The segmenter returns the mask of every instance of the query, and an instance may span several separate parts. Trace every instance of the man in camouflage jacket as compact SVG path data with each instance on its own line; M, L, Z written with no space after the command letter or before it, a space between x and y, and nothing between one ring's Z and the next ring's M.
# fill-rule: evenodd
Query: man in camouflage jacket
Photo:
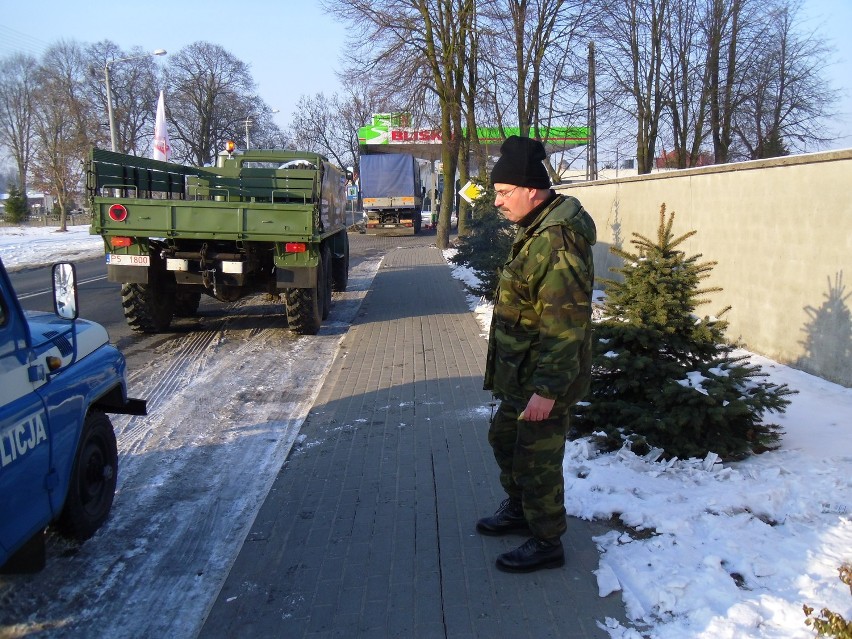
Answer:
M489 438L500 472L500 481L508 496L494 515L477 521L477 531L489 535L528 533L532 535L525 544L497 558L497 567L505 571L524 572L564 565L564 553L560 538L567 528L562 467L570 407L588 393L591 371L591 302L594 273L591 247L597 238L594 222L575 198L556 194L550 187L550 181L542 162L547 155L541 142L512 135L501 147L501 156L491 174L496 193L495 206L519 228L510 253L500 275L489 338L484 387L502 400L489 428Z

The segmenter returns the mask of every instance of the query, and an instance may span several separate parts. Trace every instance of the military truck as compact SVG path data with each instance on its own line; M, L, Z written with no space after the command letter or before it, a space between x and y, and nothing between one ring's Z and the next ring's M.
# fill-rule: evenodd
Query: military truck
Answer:
M155 333L167 330L174 317L195 315L203 294L226 303L248 295L266 291L275 301L283 296L289 328L297 334L316 334L329 313L333 291L346 291L349 267L349 250L345 210L345 174L320 154L280 150L235 150L232 145L218 155L216 167L187 166L94 149L87 164L87 190L93 217L91 232L104 238L108 280L122 284L121 297L126 321L136 332Z
M53 265L54 314L24 311L0 259L0 514L0 566L3 572L32 572L43 568L45 561L44 529L52 523L60 534L81 542L91 537L107 519L114 499L118 463L116 437L108 413L145 415L146 401L127 397L126 358L109 343L106 329L95 323L78 318L76 271L70 262Z
M415 158L408 154L376 154L360 156L360 185L363 209L367 217L366 227L367 233L400 232L418 234L421 229L421 212L424 194L421 179L420 168Z

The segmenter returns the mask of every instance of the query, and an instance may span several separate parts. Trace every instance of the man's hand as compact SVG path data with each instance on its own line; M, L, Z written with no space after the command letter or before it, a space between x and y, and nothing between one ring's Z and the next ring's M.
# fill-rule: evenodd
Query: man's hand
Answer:
M526 407L521 413L517 419L534 422L544 420L548 418L555 402L555 400L542 397L537 394L533 394L530 399Z

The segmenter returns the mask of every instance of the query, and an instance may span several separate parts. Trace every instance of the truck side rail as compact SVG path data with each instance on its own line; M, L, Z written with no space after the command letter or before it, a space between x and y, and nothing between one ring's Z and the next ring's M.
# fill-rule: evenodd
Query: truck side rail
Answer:
M91 197L99 195L106 189L117 190L124 197L131 197L130 193L134 190L133 197L152 197L155 193L165 198L186 199L186 182L188 177L199 175L203 170L162 161L113 152L96 148L92 150L87 169L87 189Z
M219 197L229 201L269 203L290 203L307 204L316 200L319 189L319 174L316 170L290 169L242 168L237 176L231 176L208 174L201 176L192 176L187 178L187 187L191 197L198 199Z

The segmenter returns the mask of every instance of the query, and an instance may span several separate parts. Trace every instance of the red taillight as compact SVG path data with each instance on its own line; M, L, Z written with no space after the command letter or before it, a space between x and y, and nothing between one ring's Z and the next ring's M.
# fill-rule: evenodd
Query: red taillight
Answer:
M128 213L126 209L123 205L119 204L114 204L109 207L108 213L109 217L114 221L118 222L122 222L126 220Z
M132 239L129 237L122 237L112 237L110 240L111 245L116 248L125 247L129 247L132 243Z
M295 242L290 242L285 244L285 252L290 253L302 253L307 252L307 244L303 243Z

